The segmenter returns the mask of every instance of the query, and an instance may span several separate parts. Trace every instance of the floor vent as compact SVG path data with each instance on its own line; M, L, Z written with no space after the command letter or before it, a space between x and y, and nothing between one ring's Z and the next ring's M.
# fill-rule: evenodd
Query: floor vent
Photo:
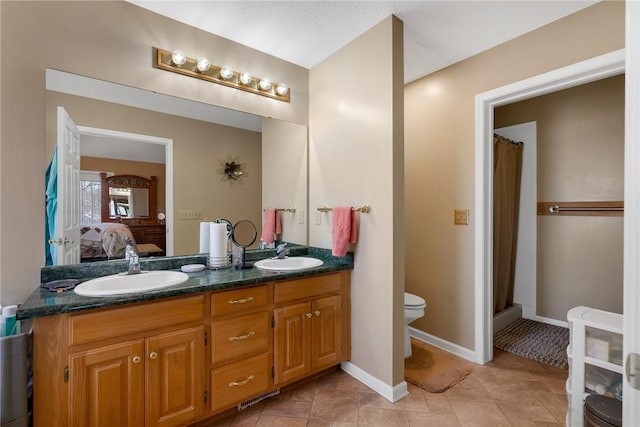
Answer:
M237 408L239 412L240 411L245 409L262 401L266 399L280 394L280 390L279 388L277 389L263 394L238 404Z

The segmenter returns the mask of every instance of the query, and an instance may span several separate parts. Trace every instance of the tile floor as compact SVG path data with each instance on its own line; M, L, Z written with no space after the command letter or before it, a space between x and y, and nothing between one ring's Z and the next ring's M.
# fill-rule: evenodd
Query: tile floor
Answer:
M211 427L248 426L299 427L396 426L485 426L489 427L506 426L564 426L567 407L565 384L568 375L567 371L539 363L494 349L494 360L485 366L475 366L471 374L459 384L443 393L430 393L409 384L410 395L393 405L356 380L341 371L335 371L315 381L260 403L235 415L206 424Z

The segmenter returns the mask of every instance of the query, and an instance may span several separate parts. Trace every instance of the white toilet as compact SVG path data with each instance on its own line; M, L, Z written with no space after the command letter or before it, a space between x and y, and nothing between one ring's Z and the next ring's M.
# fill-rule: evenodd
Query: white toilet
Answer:
M422 298L413 294L405 292L404 295L404 317L405 325L404 329L405 347L405 358L410 357L412 353L409 331L408 327L410 323L424 316L425 315L426 301Z

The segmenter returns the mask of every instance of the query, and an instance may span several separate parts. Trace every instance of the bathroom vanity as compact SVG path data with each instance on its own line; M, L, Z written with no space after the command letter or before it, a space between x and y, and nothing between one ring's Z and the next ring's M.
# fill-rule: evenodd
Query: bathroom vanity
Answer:
M320 268L288 273L276 273L257 270L208 270L189 274L189 280L183 284L149 293L97 298L83 297L70 293L57 295L39 289L22 305L19 318L33 318L34 426L167 426L186 425L214 416L239 404L320 372L350 358L350 262L328 258Z

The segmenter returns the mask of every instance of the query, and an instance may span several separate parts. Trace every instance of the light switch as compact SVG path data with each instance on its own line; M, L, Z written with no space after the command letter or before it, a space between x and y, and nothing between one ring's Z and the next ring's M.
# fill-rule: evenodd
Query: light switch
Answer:
M469 211L468 209L460 210L456 209L455 211L454 209L454 224L457 225L468 225L469 223Z

